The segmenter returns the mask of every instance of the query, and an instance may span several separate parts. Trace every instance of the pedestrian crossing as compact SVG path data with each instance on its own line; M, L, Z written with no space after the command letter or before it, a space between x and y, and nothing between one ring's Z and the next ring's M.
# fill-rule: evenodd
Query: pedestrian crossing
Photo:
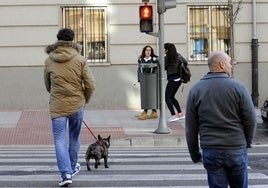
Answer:
M190 159L187 148L179 147L172 147L168 148L160 147L111 147L109 150L108 169L104 167L103 162L96 170L92 161L91 163L92 171L87 171L84 157L87 146L82 146L80 151L79 160L81 167L81 171L73 179L73 183L69 187L78 187L113 188L117 187L132 188L138 187L141 188L162 188L166 187L175 188L207 188L207 180L206 173L201 163L193 164ZM57 187L60 177L56 164L55 154L53 146L0 146L0 187ZM249 165L249 188L268 188L268 175L254 171Z

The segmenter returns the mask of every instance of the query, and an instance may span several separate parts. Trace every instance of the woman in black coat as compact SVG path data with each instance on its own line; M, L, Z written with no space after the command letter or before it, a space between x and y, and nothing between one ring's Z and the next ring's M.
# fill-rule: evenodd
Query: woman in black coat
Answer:
M178 101L175 97L176 94L182 82L180 77L180 73L179 66L180 68L179 54L174 44L170 43L165 43L164 47L166 55L165 58L165 68L167 75L168 82L166 87L165 94L165 100L171 114L171 117L166 120L169 122L177 121L181 119L185 118L184 114L181 109ZM176 114L174 108L175 107L177 111L177 113Z

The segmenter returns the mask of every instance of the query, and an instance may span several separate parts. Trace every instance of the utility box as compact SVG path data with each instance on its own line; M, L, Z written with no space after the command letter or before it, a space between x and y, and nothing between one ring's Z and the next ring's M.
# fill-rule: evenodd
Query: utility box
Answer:
M159 103L159 67L157 63L141 63L139 64L140 74L140 82L141 108L144 109L158 109Z

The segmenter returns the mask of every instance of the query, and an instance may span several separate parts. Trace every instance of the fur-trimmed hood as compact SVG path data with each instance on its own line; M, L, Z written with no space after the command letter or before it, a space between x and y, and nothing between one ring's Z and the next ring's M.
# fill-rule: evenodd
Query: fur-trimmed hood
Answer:
M50 57L53 61L61 63L61 62L65 62L69 60L75 56L76 55L81 53L82 47L82 46L74 42L70 41L57 41L57 42L53 44L46 47L45 50L46 53L49 54L49 59Z

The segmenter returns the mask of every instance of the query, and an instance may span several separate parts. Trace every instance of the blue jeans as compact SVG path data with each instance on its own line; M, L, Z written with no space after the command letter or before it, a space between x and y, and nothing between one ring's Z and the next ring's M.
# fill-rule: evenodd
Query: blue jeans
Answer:
M73 174L76 165L78 161L78 155L80 148L80 132L83 121L84 111L84 107L77 112L68 116L64 117L53 118L52 121L52 129L54 138L54 142L56 154L58 168L61 174L62 178L63 178L68 174ZM69 134L67 134L67 121L69 125ZM69 141L67 141L67 136L69 136Z
M203 149L202 154L203 160L203 164L206 170L207 170L208 182L210 188L228 188L228 183L231 188L248 188L248 173L247 169L248 163L248 159L247 148L242 148L244 149L230 150L208 149Z

